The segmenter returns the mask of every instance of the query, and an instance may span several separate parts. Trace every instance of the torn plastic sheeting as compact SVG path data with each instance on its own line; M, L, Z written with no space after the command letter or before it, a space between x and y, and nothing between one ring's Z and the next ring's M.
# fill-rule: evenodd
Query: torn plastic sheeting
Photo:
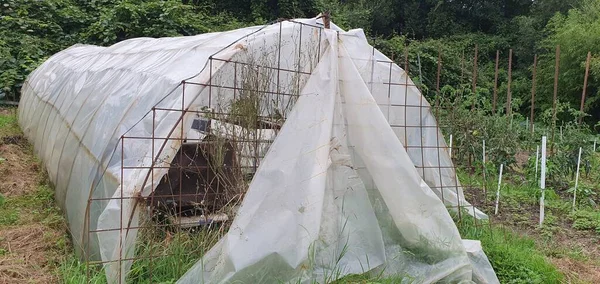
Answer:
M406 275L419 283L472 281L473 268L454 222L442 202L421 179L408 155L387 122L344 48L340 46L339 63L335 52L328 51L316 71L309 79L296 105L270 149L251 184L239 212L227 234L195 265L180 279L177 283L228 283L237 281L250 282L295 282L332 281L346 275L380 271L387 275ZM350 147L356 150L374 182L373 188L368 188L354 168L355 162L348 151ZM338 73L325 73L329 69L338 69Z
M487 215L470 204L464 197L463 190L453 167L453 163L448 153L445 149L447 146L442 133L437 127L437 123L429 103L427 101L416 87L405 71L376 49L369 45L362 30L353 30L339 34L344 44L363 80L390 125L394 125L394 133L405 146L410 146L408 153L415 166L419 168L418 173L445 204L455 210L459 207L465 208L470 215L480 219L488 219ZM404 125L411 126L426 126L424 127L404 127ZM388 84L390 80L395 84ZM414 147L419 145L428 147ZM407 105L420 107L407 107Z
M318 236L327 172L330 162L328 156L332 125L335 87L334 75L329 67L334 65L330 62L338 59L329 47L303 90L302 94L270 149L255 175L236 217L233 222L228 233L191 269L180 279L179 283L216 283L240 280L252 282L268 277L274 280L280 277L301 276L303 264L307 264L311 246ZM313 109L310 113L307 108ZM304 226L295 226L300 223Z
M477 283L488 284L500 284L500 283L492 267L492 266L484 252L481 245L481 242L477 240L463 240L463 244L468 255L473 269L473 281Z

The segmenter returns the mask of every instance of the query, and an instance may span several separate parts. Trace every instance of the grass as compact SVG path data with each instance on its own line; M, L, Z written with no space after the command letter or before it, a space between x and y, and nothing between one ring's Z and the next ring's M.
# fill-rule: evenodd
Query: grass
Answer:
M174 282L178 279L194 265L218 240L221 236L220 230L209 230L206 229L196 232L189 233L185 232L174 233L156 232L144 234L140 234L141 239L136 249L136 256L140 257L140 260L135 261L128 276L128 280L132 283L167 283ZM160 257L151 257L156 255Z
M480 240L483 248L487 255L501 283L561 283L563 276L547 259L538 249L534 240L530 238L521 236L507 228L494 227L488 226L475 226L471 220L463 218L458 227L462 237L466 239L471 239Z
M563 276L547 259L545 255L538 249L534 240L530 238L520 236L509 229L489 226L475 226L471 220L464 219L458 225L462 238L480 240L485 251L499 278L502 283L561 283ZM163 233L156 233L151 239L147 236L138 243L136 255L142 258L134 263L130 273L127 278L128 283L173 283L191 267L216 240L215 235L207 232L193 234L179 233L165 238ZM73 284L80 283L87 277L85 264L70 258L61 268L63 283ZM366 273L361 275L350 275L333 282L337 284L350 283L397 283L408 280L400 276L385 278L380 275L373 275ZM106 283L103 270L97 269L90 274L89 283ZM149 255L164 255L156 258L151 261Z
M600 233L600 212L582 209L569 213L568 218L573 222L572 227L577 230L591 230Z
M53 190L46 184L40 184L34 192L23 195L7 197L1 197L0 208L0 226L19 225L38 223L57 229L64 229L64 219L61 212L54 204Z
M5 111L0 113L0 138L9 136L22 134L17 122L16 108L10 108L8 109L0 109Z
M203 254L215 244L221 235L218 231L202 230L198 232L185 232L171 233L157 229L145 229L146 232L140 232L136 252L136 258L126 279L128 283L174 283L201 258ZM62 282L66 284L74 284L86 282L101 284L106 282L105 274L101 267L90 267L89 275L85 264L74 258L64 261L60 268Z
M164 238L164 232L154 231L154 235L150 237L146 236L138 242L136 256L141 258L134 262L127 278L127 283L174 283L201 258L205 251L217 241L219 236L213 232L204 231L192 233L182 232ZM74 258L70 258L62 264L59 270L61 274L62 284L73 284L84 283L103 284L107 283L102 269L91 268L89 275L85 264ZM367 273L360 275L350 275L332 282L337 284L354 283L374 283L387 284L398 283L407 280L403 277L396 277L384 278L380 275L373 275ZM162 255L158 257L150 258L151 255Z
M60 279L60 283L67 284L76 284L80 283L97 284L103 284L107 283L105 275L103 271L91 271L88 276L88 268L86 264L82 262L73 255L62 261L61 265L60 265L57 270Z

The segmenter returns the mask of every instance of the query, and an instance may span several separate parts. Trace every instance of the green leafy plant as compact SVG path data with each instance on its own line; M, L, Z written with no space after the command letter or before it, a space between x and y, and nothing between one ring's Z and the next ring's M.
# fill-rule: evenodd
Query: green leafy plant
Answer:
M571 195L573 195L576 191L576 200L577 204L582 205L586 205L594 207L598 206L597 205L594 199L597 195L597 193L590 187L586 185L582 184L581 185L580 184L576 190L574 186L570 188L566 191Z
M568 218L573 221L572 228L579 230L600 230L600 213L592 211L586 210L575 210L568 215Z

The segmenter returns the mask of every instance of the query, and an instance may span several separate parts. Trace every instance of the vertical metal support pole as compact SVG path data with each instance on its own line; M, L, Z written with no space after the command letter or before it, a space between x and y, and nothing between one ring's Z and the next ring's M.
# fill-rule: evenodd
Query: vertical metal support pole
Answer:
M537 55L538 54L534 55L533 74L532 79L531 100L530 121L530 129L532 136L534 133L534 123L535 107L535 103L536 83L537 63Z
M394 53L392 53L391 57L391 61L389 67L388 87L387 96L387 107L386 118L389 124L390 120L391 98L392 75L392 71L394 62ZM405 147L407 146L406 144Z
M436 110L436 120L440 121L439 113L440 103L440 86L441 64L442 64L441 59L441 46L438 46L437 74L436 85L436 100L435 104ZM440 133L439 123L436 128L436 135L437 151L438 151L437 155L439 182L442 202L445 204L444 193L445 189L442 185L442 180L441 157L440 159L441 154Z
M581 102L580 109L581 115L580 115L578 123L580 124L582 123L584 107L586 94L588 79L590 66L591 56L591 52L588 52L586 62L585 72L583 88Z
M86 213L85 226L87 229L87 234L86 245L86 249L84 253L84 257L86 270L86 283L90 283L91 282L90 273L91 275L90 266L90 244L91 234L89 226L91 220L90 216L90 212L92 204L93 204L92 195L88 199L88 206L86 210Z
M437 70L436 89L437 94L436 101L436 109L439 109L440 103L440 80L442 63L441 60L441 47L438 47L438 51ZM440 117L436 118L439 119L439 118Z
M212 70L213 72L212 64L213 66L213 61L212 57L213 56L209 57L209 83L208 81L209 87L208 85L209 91L209 98L208 103L210 109L212 106L212 79L213 75Z
M119 252L119 263L118 268L119 270L117 274L118 276L118 283L121 284L122 282L122 267L123 257L122 252L123 254L123 190L121 187L120 192L120 198L119 202L120 206L119 212L120 210L119 231L119 244L118 248ZM124 186L124 144L125 138L122 134L121 139L121 171L120 184Z
M151 153L152 156L150 173L151 175L151 185L154 189L154 173L156 157L155 156L155 140L156 130L155 132L156 124L156 111L155 107L152 107L152 124ZM149 279L153 279L154 258L149 258ZM154 200L154 194L152 194L150 204L150 214L154 213L153 212ZM155 256L154 255L153 249L150 253L151 256ZM153 247L151 243L151 249Z
M419 118L420 142L421 156L422 176L425 177L425 163L424 154L425 150L424 145L424 136L423 113L424 103L423 105L424 96L425 95L421 94L419 100ZM420 67L420 60L419 63L419 72L421 72ZM404 87L408 88L408 84Z
M375 47L372 47L372 51L370 61L371 59L371 68L370 73L371 71L370 78L369 86L369 90L372 94L373 90L374 72L376 60L374 54L375 56Z
M180 119L181 128L180 126L179 141L180 148L179 155L179 160L178 164L179 170L178 203L178 209L175 217L181 222L182 213L183 187L183 174L184 170L183 161L183 151L182 147L184 142L184 130L186 110L185 107L185 99L186 83L184 80L182 83L181 116ZM182 258L180 255L177 259L177 265L176 270L178 274L181 274ZM181 226L177 226L177 238L180 238ZM212 67L211 69L211 76L212 74Z
M277 71L277 75L276 92L277 100L275 101L279 102L280 98L283 100L283 96L281 95L280 88L280 83L281 57L282 37L282 21L280 21L279 24L279 29L278 50L278 54Z
M237 61L234 61L234 74L233 91L233 101L235 102L237 99L237 65Z
M405 45L404 54L404 60L405 82L404 86L405 90L404 111L404 120L405 142L405 149L407 149L408 145L408 128L407 124L408 118L407 111L408 113L408 82L409 72L408 51L408 45ZM391 64L390 67L391 69Z
M499 60L499 50L496 51L495 71L494 87L493 94L492 113L494 115L496 114L497 98L497 86L498 80Z
M296 71L297 71L296 75L298 79L297 80L297 85L296 89L291 93L295 95L300 95L300 88L302 73L301 63L302 55L302 31L303 25L300 25L299 34L298 56L298 60L297 67ZM293 98L289 98L290 101ZM312 70L309 71L312 72ZM287 117L287 116L288 115L284 116Z
M423 82L424 80L422 74L422 68L421 64L420 53L417 53L418 66L419 78L420 86L418 87L422 88Z

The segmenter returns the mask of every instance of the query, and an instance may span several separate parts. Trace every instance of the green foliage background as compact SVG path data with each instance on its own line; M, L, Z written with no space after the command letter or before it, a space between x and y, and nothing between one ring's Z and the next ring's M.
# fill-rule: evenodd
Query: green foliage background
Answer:
M265 23L280 18L313 17L321 11L330 10L335 23L346 29L363 28L372 39L372 43L388 55L395 54L397 61L403 64L403 53L409 52L410 73L429 97L435 96L438 50L442 53L443 71L441 75L441 86L450 86L455 89L470 89L475 44L479 50L477 89L477 97L492 97L496 50L500 50L500 72L498 81L499 109L504 105L507 91L508 49L513 48L513 71L512 96L515 100L514 110L523 114L529 113L533 56L539 54L536 112L540 113L552 105L555 45L561 45L559 89L559 100L577 109L581 95L586 55L589 50L592 54L591 74L585 111L591 115L585 118L592 125L600 119L600 101L597 96L600 70L600 0L458 0L454 1L434 0L221 0L0 0L0 98L18 100L19 91L26 76L51 55L74 44L110 45L122 40L134 37L154 37L192 35ZM573 119L567 115L559 118L565 120Z

